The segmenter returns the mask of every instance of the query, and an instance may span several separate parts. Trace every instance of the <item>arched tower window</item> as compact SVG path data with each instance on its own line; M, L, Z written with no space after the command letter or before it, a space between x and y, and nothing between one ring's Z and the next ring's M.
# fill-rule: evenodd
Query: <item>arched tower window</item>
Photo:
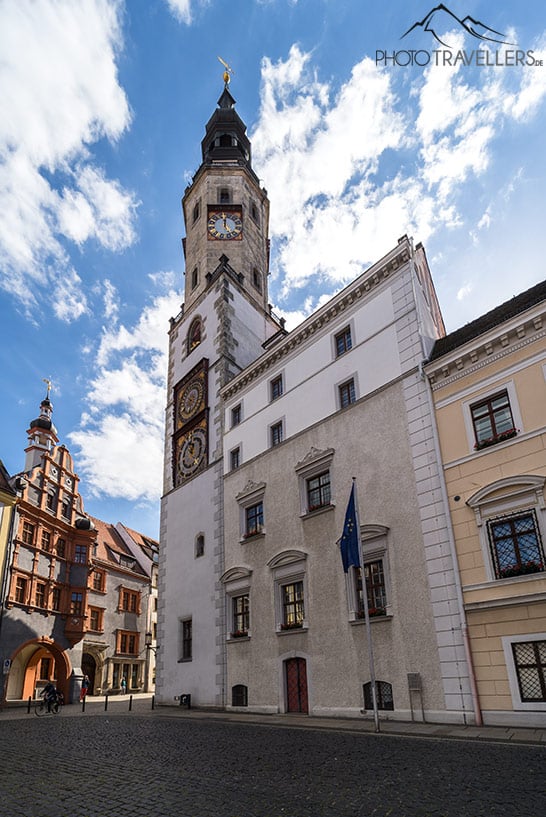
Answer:
M196 536L195 543L195 557L198 558L204 555L205 541L204 535L201 533Z
M219 195L219 203L223 203L222 204L231 202L231 193L229 188L220 188Z
M202 337L202 330L201 321L198 317L191 323L188 335L188 354L201 343Z
M231 147L233 143L232 137L231 134L222 134L219 139L219 143L220 147Z

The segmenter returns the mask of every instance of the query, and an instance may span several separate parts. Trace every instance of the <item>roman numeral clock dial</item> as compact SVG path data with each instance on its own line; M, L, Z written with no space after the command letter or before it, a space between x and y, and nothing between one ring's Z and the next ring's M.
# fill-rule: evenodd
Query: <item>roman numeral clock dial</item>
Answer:
M240 213L226 210L210 212L208 220L208 233L210 238L214 239L227 240L240 239L242 236L242 221Z

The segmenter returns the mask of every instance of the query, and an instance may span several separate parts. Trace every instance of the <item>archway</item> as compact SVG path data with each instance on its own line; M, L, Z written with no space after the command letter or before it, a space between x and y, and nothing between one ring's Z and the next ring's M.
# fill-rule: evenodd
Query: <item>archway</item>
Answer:
M29 641L19 647L12 657L10 669L5 687L5 701L24 700L30 698L36 698L47 682L51 680L63 694L67 702L69 698L69 679L71 670L70 663L65 652L52 641L44 638Z
M90 678L89 694L93 695L95 691L95 682L97 670L97 664L93 655L89 653L85 652L82 657L82 673Z

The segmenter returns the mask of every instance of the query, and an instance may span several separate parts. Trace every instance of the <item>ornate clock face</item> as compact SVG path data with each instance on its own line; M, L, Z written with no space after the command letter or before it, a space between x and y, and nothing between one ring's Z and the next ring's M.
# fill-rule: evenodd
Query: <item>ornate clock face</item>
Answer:
M179 473L184 477L188 477L192 475L197 471L204 461L206 453L206 432L204 428L198 427L183 437L179 448L177 465Z
M210 236L216 239L235 239L241 237L242 233L242 222L240 214L236 212L222 211L210 213L208 221L208 231Z
M177 408L179 419L182 424L186 422L202 408L204 387L202 378L196 377L184 388L180 396Z

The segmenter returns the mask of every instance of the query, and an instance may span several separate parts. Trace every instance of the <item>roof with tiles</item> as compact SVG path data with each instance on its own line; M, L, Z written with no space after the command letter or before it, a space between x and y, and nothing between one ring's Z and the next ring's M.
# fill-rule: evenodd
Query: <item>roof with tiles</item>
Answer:
M100 561L109 563L114 567L121 567L126 570L128 569L142 576L146 576L143 570L135 559L133 554L123 541L113 525L104 522L94 517L90 517L97 531L95 558ZM120 557L125 557L133 563L132 567L120 564Z
M431 361L462 346L469 341L474 339L510 319L526 311L546 299L546 281L543 281L500 305L489 312L451 333L436 341L429 359Z

